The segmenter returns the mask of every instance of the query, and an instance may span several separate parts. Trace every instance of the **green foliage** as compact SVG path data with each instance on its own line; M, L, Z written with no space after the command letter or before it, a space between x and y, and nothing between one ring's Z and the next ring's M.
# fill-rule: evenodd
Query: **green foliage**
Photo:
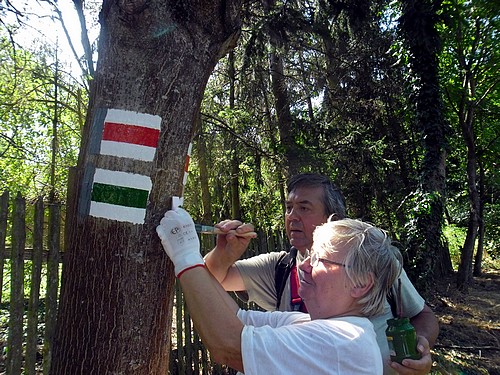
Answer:
M500 204L489 204L484 218L486 231L485 232L485 236L484 247L486 252L490 255L493 260L500 261L500 227L498 224L500 221Z
M9 260L6 260L4 266L4 281L1 292L2 294L2 301L10 301L10 296L11 266ZM24 261L24 279L23 283L24 287L24 297L27 301L29 299L31 290L31 283L32 261ZM44 298L46 293L46 285L47 281L46 276L46 267L44 266L41 271L42 271L42 275L40 289L40 298Z
M418 227L422 219L428 217L433 214L433 208L440 200L440 194L436 192L428 192L428 193L418 190L413 192L406 197L400 208L406 212L408 221L405 226L405 235L413 241L421 244L425 250L425 233Z
M58 65L46 62L50 57L46 51L30 52L12 44L10 40L0 36L0 58L2 62L0 70L0 172L3 177L0 183L0 191L10 190L14 192L20 192L28 198L43 195L48 196L51 192L60 199L64 199L67 180L68 168L76 164L80 135L81 112L85 105L85 95L79 95L79 85L63 72Z
M448 244L450 255L454 269L457 270L460 262L461 249L465 240L466 234L466 228L460 227L452 224L450 225L446 225L443 229L443 233L446 238Z

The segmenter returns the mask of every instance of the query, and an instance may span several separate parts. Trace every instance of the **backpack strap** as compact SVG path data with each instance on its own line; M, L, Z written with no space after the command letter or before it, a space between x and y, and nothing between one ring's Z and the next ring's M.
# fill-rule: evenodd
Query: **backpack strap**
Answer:
M394 291L394 287L391 287L389 290L388 294L387 292L387 300L390 306L392 315L393 317L397 317L398 316L396 300Z
M402 317L402 306L400 306L402 302L401 301L401 280L399 277L397 280L397 286L393 285L389 290L387 294L387 300L390 306L392 315L394 317Z
M278 261L275 267L275 284L277 296L276 309L278 311L280 306L281 300L282 295L288 278L290 274L291 269L295 267L297 250L296 248L292 247L289 252L281 256Z
M294 311L300 311L306 313L308 312L305 304L303 300L300 296L298 292L300 282L299 280L297 266L293 266L290 272L291 305Z

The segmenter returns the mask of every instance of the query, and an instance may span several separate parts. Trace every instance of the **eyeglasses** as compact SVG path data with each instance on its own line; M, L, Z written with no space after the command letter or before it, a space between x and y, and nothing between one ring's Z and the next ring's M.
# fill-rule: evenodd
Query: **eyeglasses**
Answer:
M310 255L310 264L312 267L316 267L319 263L320 261L324 263L332 264L344 267L348 267L348 266L342 263L334 261L324 258L319 257L318 253L314 252Z

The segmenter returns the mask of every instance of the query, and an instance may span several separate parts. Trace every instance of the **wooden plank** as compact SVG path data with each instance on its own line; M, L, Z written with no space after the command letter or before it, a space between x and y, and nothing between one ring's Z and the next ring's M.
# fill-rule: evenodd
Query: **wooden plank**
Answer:
M49 242L48 244L49 254L47 262L47 288L45 301L46 305L44 346L43 355L43 373L49 375L52 361L53 344L55 336L58 302L59 280L60 247L61 247L60 229L61 223L60 204L51 204L49 207L49 229L48 234Z
M23 254L23 259L26 260L33 260L34 258L34 249L32 248L25 248ZM47 261L49 253L48 249L44 248L41 253L42 259L42 263L48 262ZM4 259L10 259L11 257L12 248L10 247L6 247L4 253L3 251L4 257ZM65 254L62 250L59 254L59 258L61 263L62 263L64 255Z
M186 366L185 371L185 375L189 375L193 374L193 366L192 368L193 360L192 334L192 328L190 315L185 298L183 302L184 308L184 329L185 345L184 350Z
M40 294L42 262L43 242L44 210L43 200L41 197L37 199L35 206L33 234L33 254L31 278L31 286L27 317L27 336L25 362L25 374L30 375L35 375L36 357L38 336L37 332L38 320L38 314Z
M186 374L186 366L184 353L185 341L185 337L184 333L186 332L183 321L184 314L185 310L183 309L184 305L184 300L180 284L176 278L176 306L177 342L177 358L178 374Z
M6 255L6 244L7 226L8 210L9 194L6 190L0 197L0 286L4 286L3 277L4 263ZM2 291L0 287L0 304L2 301Z
M11 375L20 375L22 370L22 360L23 328L24 296L24 262L23 255L26 239L25 216L26 200L18 193L14 203L13 215L12 234L11 271L11 293L10 312L8 342L7 365L7 373Z

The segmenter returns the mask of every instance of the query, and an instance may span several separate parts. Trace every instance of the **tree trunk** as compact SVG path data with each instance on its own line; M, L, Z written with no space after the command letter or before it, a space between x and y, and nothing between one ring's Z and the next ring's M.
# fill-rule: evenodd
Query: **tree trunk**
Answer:
M240 191L239 180L240 171L239 164L239 160L237 142L236 140L232 142L231 167L230 185L231 207L231 218L242 220L242 216L240 198L239 189Z
M208 224L213 221L212 212L212 208L210 192L209 185L209 175L207 161L209 159L207 151L207 147L203 130L203 124L200 117L199 125L200 131L196 142L198 157L198 162L200 177L200 185L202 205L202 223Z
M475 143L475 138L473 126L474 121L475 109L471 99L475 94L475 82L468 71L464 84L468 89L460 106L461 110L459 114L459 119L465 144L467 149L467 181L469 201L469 215L467 232L461 254L461 259L457 275L457 287L461 290L467 290L468 286L472 280L472 265L474 250L479 224L480 201L477 186L477 159Z
M90 106L84 131L78 169L75 218L64 263L58 325L52 360L51 374L166 374L168 370L174 283L173 268L162 249L154 229L170 203L170 196L182 194L185 158L199 111L205 85L218 59L235 44L240 28L239 12L240 2L161 1L119 2L104 0L100 15L101 29L98 64L91 91ZM139 147L141 151L134 154L123 139L133 133L143 142L146 132L152 141ZM119 147L105 147L112 133ZM114 127L116 123L129 124L130 128Z
M268 27L270 49L269 60L269 68L271 79L271 87L274 97L277 122L280 138L280 143L283 150L284 163L283 167L285 176L289 177L299 172L301 164L301 160L295 140L295 132L292 115L290 109L290 103L284 69L284 65L282 56L283 52L281 51L284 46L284 41L280 39L280 30L273 29L274 25L270 23ZM269 14L276 4L276 0L265 0L264 5L265 11Z
M478 277L482 275L482 264L484 248L484 237L485 233L484 214L484 203L486 199L484 191L485 187L485 173L479 156L478 163L480 172L479 183L479 215L478 213L479 220L478 235L477 248L476 253L474 259L474 263L473 276Z
M431 285L435 276L451 273L452 269L449 252L442 240L442 227L444 211L445 181L445 165L448 128L443 115L443 110L439 87L437 54L440 47L440 41L435 25L437 5L436 1L416 0L402 1L403 13L400 24L406 38L411 58L411 64L416 76L415 91L416 115L417 128L420 130L424 147L424 156L421 168L421 190L429 205L429 210L421 212L417 217L417 224L418 236L411 241L412 251L416 256L417 272L426 285L420 285L424 287Z
M235 219L241 219L242 217L240 197L240 186L239 182L240 174L239 141L237 137L231 134L230 136L231 158L230 162L231 164L230 187L231 205L231 217ZM236 75L234 53L229 53L228 64L229 90L229 108L234 111L235 105L235 89ZM234 128L236 128L236 122L232 119L231 121Z
M94 69L93 54L92 47L88 35L86 24L87 24L83 8L83 0L73 0L74 5L77 12L80 24L81 30L81 41L84 51L84 59L87 66L81 65L82 70L82 74L87 74L91 77L93 77L95 73Z

